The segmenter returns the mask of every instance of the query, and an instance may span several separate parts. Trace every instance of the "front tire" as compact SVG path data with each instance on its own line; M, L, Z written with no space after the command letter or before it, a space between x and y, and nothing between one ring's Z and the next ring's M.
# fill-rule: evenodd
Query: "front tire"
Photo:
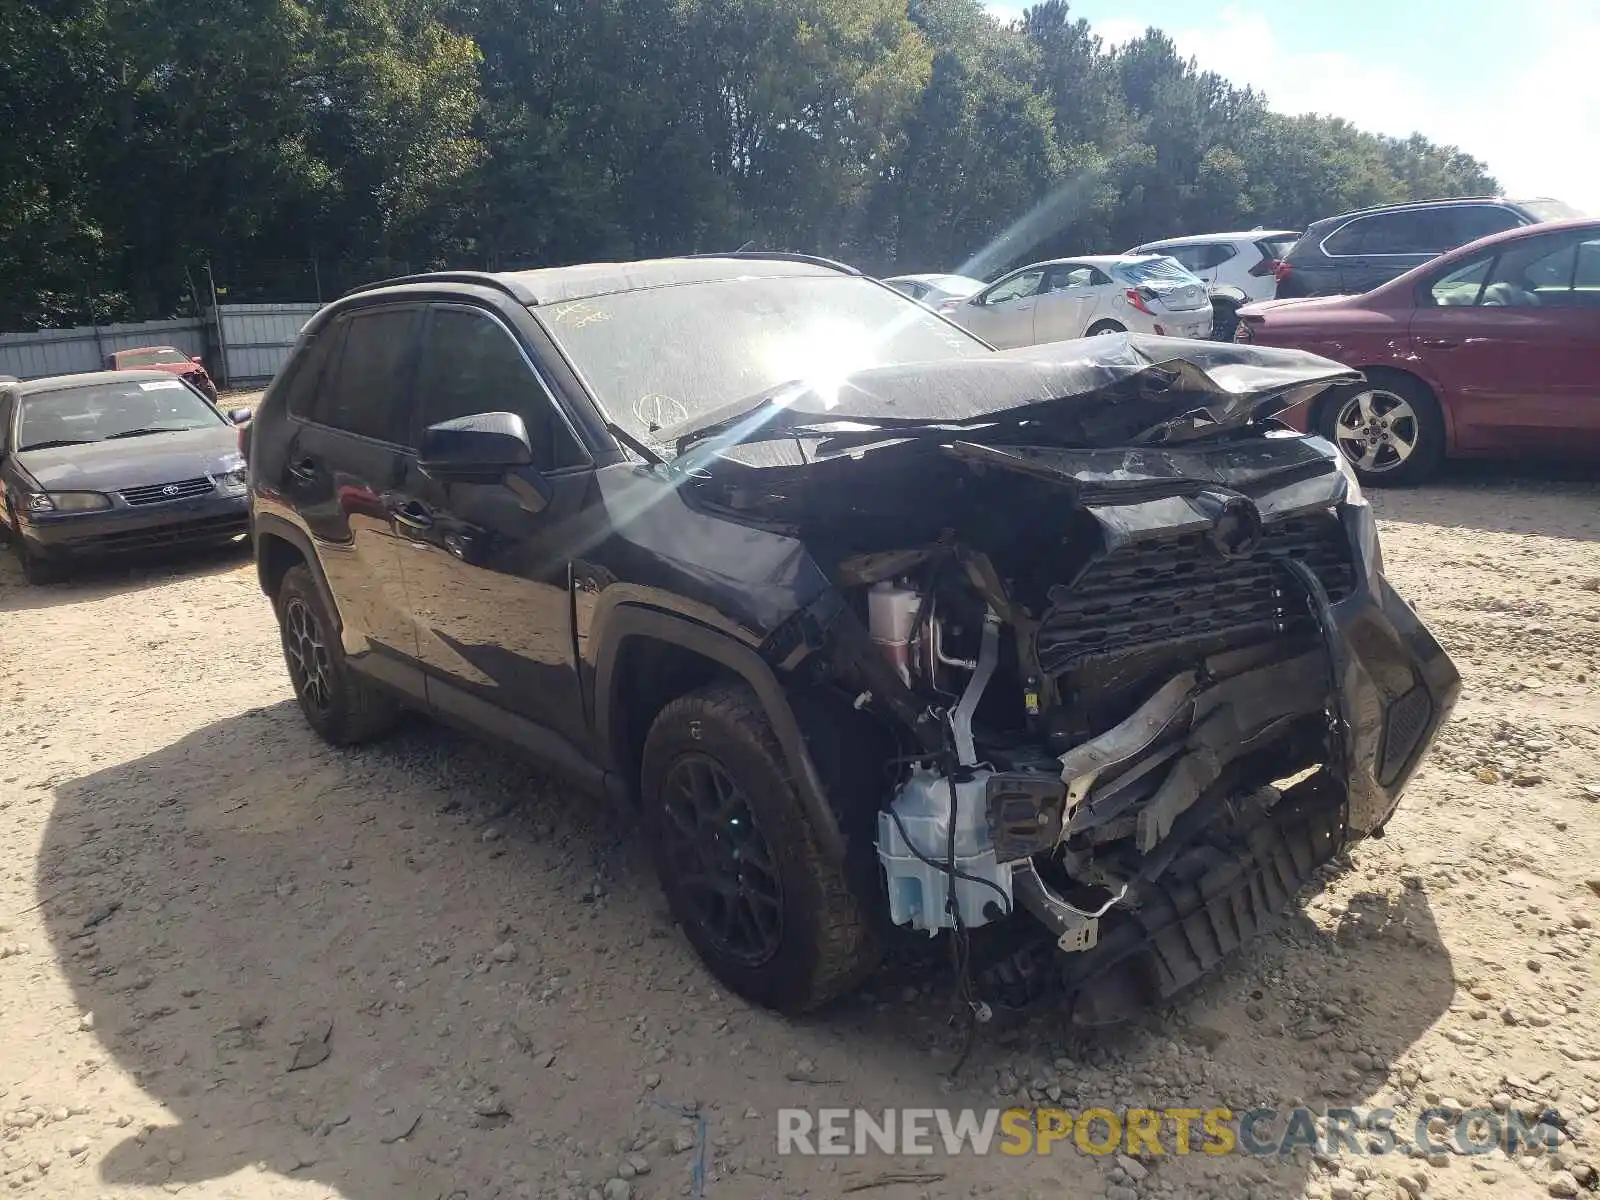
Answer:
M393 727L399 717L399 705L376 686L354 673L346 662L336 623L325 605L308 568L300 564L286 572L275 599L284 654L295 696L308 723L324 740L336 746L351 745L377 738Z
M671 702L656 718L645 742L641 775L642 814L660 879L676 919L710 972L728 988L754 1002L787 1014L816 1008L854 986L876 966L877 950L841 865L822 854L791 783L784 758L755 693L744 683L718 683Z
M1374 374L1365 382L1340 388L1319 410L1316 431L1338 448L1352 465L1363 486L1401 486L1419 483L1434 473L1444 458L1445 434L1443 418L1436 398L1423 383L1407 376Z
M32 586L43 586L60 582L66 575L61 565L42 558L29 549L14 513L9 513L9 519L4 527L24 580Z

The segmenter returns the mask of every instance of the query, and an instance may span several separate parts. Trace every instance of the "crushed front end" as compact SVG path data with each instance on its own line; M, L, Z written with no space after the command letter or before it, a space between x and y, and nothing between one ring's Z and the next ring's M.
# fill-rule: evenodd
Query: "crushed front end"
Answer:
M778 425L794 450L743 434L718 447L715 468L697 477L701 501L725 513L797 534L835 586L770 638L768 651L798 689L831 696L834 723L863 722L853 771L879 780L869 824L888 922L922 934L966 937L986 926L1043 935L1083 1024L1109 1023L1178 993L1279 917L1310 874L1352 842L1381 831L1460 690L1450 658L1385 579L1373 515L1334 449L1279 425L1273 415L1349 377L1344 369L1311 356L1227 347L1159 359L1168 343L1098 338L1123 344L1016 354L985 384L905 372L860 383L861 397L811 414L791 403ZM913 420L901 398L919 384L955 397L976 387L983 399ZM1018 361L1047 377L1064 365L1076 383L1045 379L1038 398L1017 402ZM997 978L1019 984L1033 957L1002 958Z

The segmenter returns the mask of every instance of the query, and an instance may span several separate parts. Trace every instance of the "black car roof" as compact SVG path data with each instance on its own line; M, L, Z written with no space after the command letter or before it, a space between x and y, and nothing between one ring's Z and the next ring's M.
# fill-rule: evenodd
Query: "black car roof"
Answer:
M825 259L803 255L741 252L716 255L699 255L615 263L598 263L507 272L435 272L384 280L352 290L348 295L366 294L384 288L417 284L458 284L490 287L507 293L521 304L537 306L652 288L744 278L860 276L856 269Z
M1510 208L1522 208L1523 202L1495 196L1460 196L1371 206L1341 213L1319 220L1314 224L1318 226L1333 222L1340 222L1356 217L1376 214L1442 207L1489 204Z

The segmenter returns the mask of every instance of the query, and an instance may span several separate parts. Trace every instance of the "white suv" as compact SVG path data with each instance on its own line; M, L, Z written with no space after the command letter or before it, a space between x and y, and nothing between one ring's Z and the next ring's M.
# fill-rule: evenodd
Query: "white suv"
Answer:
M1128 254L1159 254L1173 258L1208 284L1212 295L1214 315L1214 338L1230 341L1237 323L1237 310L1242 304L1276 297L1276 268L1300 236L1298 231L1258 229L1246 232L1186 236L1145 244L1130 250Z

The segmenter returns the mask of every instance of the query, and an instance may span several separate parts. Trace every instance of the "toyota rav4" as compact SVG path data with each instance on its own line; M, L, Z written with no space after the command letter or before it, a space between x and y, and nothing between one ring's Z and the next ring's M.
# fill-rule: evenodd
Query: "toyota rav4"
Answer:
M1082 1023L1114 1021L1191 983L1281 914L1313 872L1354 841L1381 832L1460 688L1453 664L1385 578L1373 517L1347 465L1328 443L1280 424L1277 415L1357 376L1303 351L1119 335L1000 352L889 288L833 263L798 256L728 255L494 274L438 273L369 286L328 306L309 322L247 431L252 523L261 586L276 607L290 679L310 726L338 745L380 735L403 709L420 710L535 755L576 782L635 805L675 916L713 975L747 997L788 1012L810 1008L853 986L897 940L952 939L966 983L1013 992L1050 977Z

